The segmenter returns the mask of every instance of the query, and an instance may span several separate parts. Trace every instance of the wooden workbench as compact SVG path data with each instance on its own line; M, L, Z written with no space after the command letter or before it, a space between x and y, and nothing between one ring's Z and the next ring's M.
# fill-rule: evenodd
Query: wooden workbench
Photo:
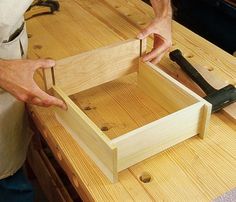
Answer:
M203 140L197 137L192 138L125 170L120 173L118 183L112 184L109 181L81 149L73 139L56 120L51 108L45 108L30 106L31 114L36 125L52 150L56 158L67 174L81 198L85 200L108 201L128 201L135 200L140 201L163 200L188 201L192 200L201 201L208 201L236 187L236 125L222 113L212 115L209 130L209 136ZM29 37L29 58L50 58L59 59L124 40L135 37L141 28L145 27L153 18L152 8L138 0L60 0L61 8L59 13L33 18L27 21ZM173 21L173 49L180 48L191 62L207 69L213 74L226 81L235 84L236 72L236 59L230 55ZM158 65L172 76L202 95L198 88L180 71L179 67L169 60L167 55ZM151 176L151 181L147 183L140 182L140 176L146 173ZM42 75L39 73L36 79L40 80ZM149 39L149 49L153 39Z

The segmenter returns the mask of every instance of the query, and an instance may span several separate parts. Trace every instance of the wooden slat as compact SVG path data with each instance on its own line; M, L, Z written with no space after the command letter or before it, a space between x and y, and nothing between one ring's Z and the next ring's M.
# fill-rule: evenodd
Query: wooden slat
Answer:
M111 144L109 140L103 132L83 113L64 93L59 87L53 86L54 93L58 96L64 100L68 107L67 111L57 108L55 108L55 112L57 120L61 123L64 128L68 131L77 142L85 151L87 154L96 164L103 172L112 182L116 182L118 180L117 163L117 155L116 148Z
M67 58L57 61L57 65L54 69L55 81L56 85L60 87L67 95L70 95L87 89L118 78L130 73L137 71L138 63L138 59L140 55L140 40L135 39L123 42L106 47L98 49ZM50 83L48 83L49 88Z
M201 111L203 103L199 102L191 106L172 114L159 120L137 129L118 138L112 140L112 143L117 146L118 154L118 169L119 171L129 167L139 162L172 146L178 143L199 133L199 127L201 115Z

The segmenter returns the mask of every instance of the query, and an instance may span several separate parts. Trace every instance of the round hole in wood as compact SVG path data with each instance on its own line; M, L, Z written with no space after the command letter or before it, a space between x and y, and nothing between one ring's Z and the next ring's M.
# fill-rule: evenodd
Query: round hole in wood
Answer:
M36 49L42 49L42 46L40 45L34 45L33 48Z
M189 58L193 58L195 56L193 54L189 54L185 57Z
M151 180L151 175L149 173L145 172L143 172L139 178L141 182L145 183L149 183Z
M215 69L212 67L208 67L208 69L207 67L208 71L213 71Z
M33 37L32 36L32 34L28 33L27 36L29 38Z
M108 127L104 126L102 128L101 126L101 131L108 131L110 129Z

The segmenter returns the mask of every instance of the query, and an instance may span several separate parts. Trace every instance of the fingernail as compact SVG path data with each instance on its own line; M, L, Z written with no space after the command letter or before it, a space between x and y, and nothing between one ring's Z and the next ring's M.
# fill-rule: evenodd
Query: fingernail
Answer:
M142 60L144 62L148 61L146 57L143 57Z
M55 61L53 60L48 60L49 67L50 66L55 66Z
M137 36L138 39L143 39L143 34L141 33L140 32Z
M66 104L63 104L61 107L62 109L66 111L68 109Z

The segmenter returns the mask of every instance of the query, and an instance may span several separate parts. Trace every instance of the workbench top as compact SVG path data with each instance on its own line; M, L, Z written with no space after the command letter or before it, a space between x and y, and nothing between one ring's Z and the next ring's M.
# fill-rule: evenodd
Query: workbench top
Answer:
M34 121L55 155L59 163L63 168L83 200L110 201L114 200L121 201L135 200L140 201L163 200L188 201L192 200L203 201L208 201L236 187L236 124L220 112L211 116L211 120L208 137L203 140L196 136L127 169L119 173L119 183L112 184L87 156L73 139L57 121L51 108L46 108L30 106L31 113ZM29 58L52 58L56 60L131 38L135 38L140 29L145 27L153 17L152 8L139 0L60 0L61 10L53 15L45 15L30 19L27 22L29 37ZM212 74L228 83L236 83L236 59L227 53L173 21L173 49L179 48L192 63L208 69ZM159 67L199 94L203 95L197 86L185 76L177 65L170 61L167 54L160 63ZM151 181L147 183L140 182L140 176L147 174L151 177ZM42 74L40 71L36 76L37 80L42 83ZM148 49L152 47L151 37L148 41Z

